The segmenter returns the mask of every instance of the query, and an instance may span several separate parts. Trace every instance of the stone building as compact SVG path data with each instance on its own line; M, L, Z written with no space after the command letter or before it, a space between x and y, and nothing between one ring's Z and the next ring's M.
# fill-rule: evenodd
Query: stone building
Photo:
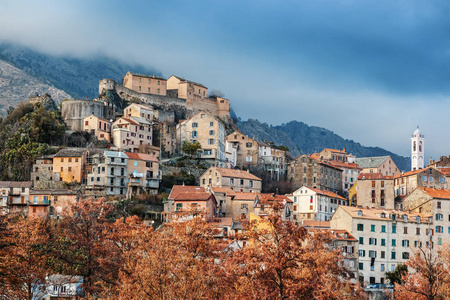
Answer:
M191 193L206 192L206 190L204 187L194 186L187 186L183 185L175 185L173 186L169 195L167 201L164 202L164 212L171 213L174 209L174 199L181 193Z
M297 188L304 186L331 191L337 193L342 193L342 169L338 168L333 165L326 162L315 159L308 155L304 154L299 157L290 163L287 169L287 178L292 182L294 187Z
M419 169L412 171L403 173L395 176L394 179L395 180L394 184L395 196L398 196L402 198L408 195L414 191L418 187L424 187L442 189L446 189L447 187L446 175L439 169L429 167L424 169Z
M0 208L1 212L6 213L11 213L18 212L27 214L28 210L29 196L32 185L32 181L0 181Z
M61 115L68 127L72 131L82 131L84 118L93 115L104 119L110 116L104 112L108 109L105 108L106 103L101 101L87 100L65 100L61 102Z
M134 103L132 103L124 109L123 117L127 118L134 117L138 117L145 118L148 122L153 122L155 118L154 111L153 107Z
M293 192L293 195L289 197L293 202L292 212L294 221L300 222L304 220L329 221L339 205L349 206L348 200L332 192L304 186Z
M193 106L193 102L196 100L204 99L208 97L208 88L202 84L187 80L182 77L171 75L167 81L167 86L168 94L173 97L184 99L186 99L186 103L188 108Z
M222 162L226 161L225 154L225 127L222 121L209 113L202 111L187 120L180 122L177 126L176 136L181 154L181 147L184 142L199 142L201 146L201 152L199 152L198 157L199 158L215 162L219 161Z
M200 186L207 188L222 187L226 187L231 189L235 191L246 192L250 192L261 193L261 182L262 180L258 177L246 171L236 169L220 168L213 166L206 170L200 177Z
M379 208L392 209L396 208L395 204L394 187L394 180L393 176L386 176L379 173L361 173L358 178L357 189L357 201L354 205L366 207Z
M430 246L429 241L437 241L436 236L430 235L430 228L432 227L433 221L430 215L413 212L409 213L408 212L377 208L367 208L343 206L339 206L330 221L330 228L333 230L346 230L358 240L358 276L360 283L366 285L376 283L386 284L385 277L386 272L393 271L398 264L405 264L412 255L420 248Z
M60 173L53 170L53 161L54 155L48 155L44 156L38 157L33 165L31 175L31 181L32 179L34 189L54 189L63 188L63 183L60 177Z
M87 185L92 186L100 187L104 188L106 195L121 195L125 196L127 193L127 176L128 157L125 153L113 151L103 151L96 154L92 155L92 173L88 174Z
M167 80L163 77L155 75L149 75L132 72L127 72L123 79L123 86L135 91L146 94L152 94L166 96L167 92Z
M236 131L226 137L226 141L231 144L231 147L235 148L237 156L236 162L236 166L240 167L240 168L244 167L248 168L252 166L257 166L258 164L259 152L259 148L258 141L247 136L240 132Z
M376 157L368 157L356 158L355 162L357 163L360 168L362 168L362 173L381 173L386 176L392 176L399 175L400 171L390 156L380 156Z
M29 203L28 216L45 217L62 217L66 215L71 215L73 212L71 208L78 201L81 199L81 190L55 189L43 189L41 190L34 190L30 191L30 198Z

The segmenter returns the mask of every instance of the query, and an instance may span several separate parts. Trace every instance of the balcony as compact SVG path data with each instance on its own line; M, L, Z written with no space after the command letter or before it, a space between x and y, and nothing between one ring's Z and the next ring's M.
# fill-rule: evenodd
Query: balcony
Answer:
M131 173L129 174L131 178L143 178L144 176L144 174L142 173Z
M32 201L28 201L28 204L31 206L35 206L50 205L50 200L41 200L36 202Z

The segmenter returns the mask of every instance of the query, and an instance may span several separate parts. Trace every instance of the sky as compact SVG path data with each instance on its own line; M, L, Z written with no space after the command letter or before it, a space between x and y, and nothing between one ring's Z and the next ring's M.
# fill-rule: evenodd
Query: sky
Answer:
M450 88L450 1L382 0L374 1L330 0L292 1L288 0L166 1L98 1L86 0L23 1L0 1L0 41L16 43L48 54L81 57L106 55L131 63L137 63L160 70L165 77L174 74L222 91L239 117L244 120L253 118L276 126L294 120L329 129L347 139L352 139L366 146L378 146L405 156L410 156L410 137L418 125L425 136L425 156L435 158L450 154L449 106Z

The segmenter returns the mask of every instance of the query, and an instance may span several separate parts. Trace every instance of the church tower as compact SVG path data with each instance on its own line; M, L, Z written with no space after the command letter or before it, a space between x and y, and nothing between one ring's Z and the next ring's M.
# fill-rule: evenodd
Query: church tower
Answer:
M424 135L421 134L419 129L417 126L417 128L412 136L411 141L411 169L412 171L420 169L423 169L424 165Z

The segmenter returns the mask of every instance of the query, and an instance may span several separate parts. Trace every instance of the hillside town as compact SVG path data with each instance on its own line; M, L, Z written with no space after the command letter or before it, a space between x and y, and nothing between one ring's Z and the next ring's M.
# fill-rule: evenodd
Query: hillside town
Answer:
M344 149L326 148L317 153L305 153L296 158L291 155L288 148L266 140L260 141L239 131L230 114L230 100L220 95L211 94L203 84L173 75L167 79L160 76L127 72L120 83L107 79L99 81L99 98L93 99L63 100L60 106L61 117L66 126L65 136L88 135L91 142L80 141L81 146L53 145L54 154L34 157L27 181L0 180L0 209L3 216L22 216L59 220L75 213L71 207L88 199L98 199L110 203L140 203L129 210L129 216L135 215L154 228L178 220L180 215L191 215L203 211L206 223L220 231L219 238L223 246L241 248L251 241L242 237L245 222L261 221L274 213L300 227L306 228L310 234L324 232L332 236L329 249L338 249L343 256L344 264L351 274L350 279L368 290L375 287L394 287L385 274L395 271L397 266L406 264L415 251L421 248L431 249L432 253L439 254L450 236L450 157L443 157L436 161L425 162L425 138L418 127L409 140L404 136L405 144L411 146L411 171L400 170L390 156L370 157L356 157ZM40 106L53 102L49 95L29 98L28 103ZM83 278L76 277L76 281L67 285L67 291L77 284Z

